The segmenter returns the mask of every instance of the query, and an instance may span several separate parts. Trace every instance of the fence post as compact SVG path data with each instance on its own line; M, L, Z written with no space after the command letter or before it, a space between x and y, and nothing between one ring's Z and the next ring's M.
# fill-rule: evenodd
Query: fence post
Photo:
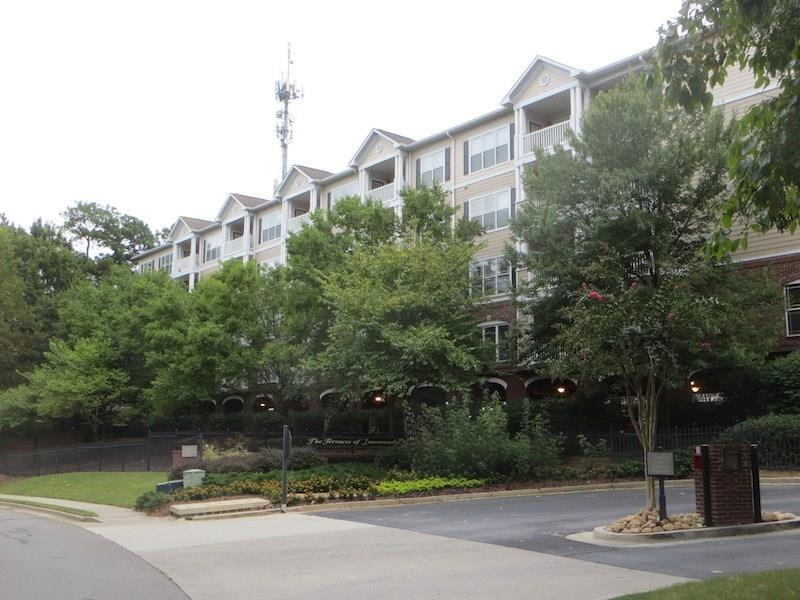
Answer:
M121 464L121 468L122 472L125 472L126 462L125 453L125 449L123 448Z
M80 445L78 445L77 458L77 472L81 472L81 449Z
M148 431L146 446L146 469L149 473L151 469L151 440L150 431Z
M103 468L103 459L104 449L103 444L101 439L100 444L99 461L98 468L99 472L102 472Z
M41 469L40 458L38 449L37 449L34 455L37 476L41 476Z
M60 451L57 450L55 454L56 458L56 474L60 474Z

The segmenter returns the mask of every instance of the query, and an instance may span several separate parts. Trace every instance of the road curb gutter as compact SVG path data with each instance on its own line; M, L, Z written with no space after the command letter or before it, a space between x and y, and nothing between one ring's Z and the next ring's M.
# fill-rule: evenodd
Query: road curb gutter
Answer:
M31 512L48 516L54 516L74 521L93 523L100 523L102 522L98 517L80 515L60 510L56 507L50 508L30 505L23 503L19 503L4 499L0 499L0 506L14 510L18 510L24 512Z
M720 538L726 537L759 534L800 528L800 518L788 520L704 528L679 530L666 532L642 533L617 533L609 531L606 526L601 526L594 529L592 534L595 539L610 542L618 542L628 544L656 544L666 542L688 541L692 540Z

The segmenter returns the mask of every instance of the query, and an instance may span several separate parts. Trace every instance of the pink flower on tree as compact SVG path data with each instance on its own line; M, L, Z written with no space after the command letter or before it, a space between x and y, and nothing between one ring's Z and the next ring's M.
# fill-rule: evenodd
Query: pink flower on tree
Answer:
M595 290L591 290L588 295L589 300L594 300L598 302L603 302L604 300L603 296L597 291Z

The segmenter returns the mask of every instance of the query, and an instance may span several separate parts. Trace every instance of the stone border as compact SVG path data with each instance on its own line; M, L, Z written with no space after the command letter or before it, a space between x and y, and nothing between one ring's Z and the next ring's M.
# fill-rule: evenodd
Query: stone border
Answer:
M698 528L664 532L642 533L618 533L612 532L605 526L596 527L592 533L595 539L604 541L631 544L657 544L663 542L671 542L688 540L718 538L734 536L749 535L800 528L800 517L790 520L723 526Z

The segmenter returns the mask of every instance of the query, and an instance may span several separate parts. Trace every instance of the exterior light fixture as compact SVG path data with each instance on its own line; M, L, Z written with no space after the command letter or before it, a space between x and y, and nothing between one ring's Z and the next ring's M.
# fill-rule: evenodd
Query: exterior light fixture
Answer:
M376 395L373 399L375 403L377 403L379 404L384 402L385 401L384 397L380 395Z
M556 389L556 391L560 394L564 394L566 391L566 387L563 385L559 385Z
M262 402L258 404L260 405L258 406L262 407L266 407L266 403Z
M699 384L698 383L694 381L690 381L690 388L693 393L698 393L701 389Z

